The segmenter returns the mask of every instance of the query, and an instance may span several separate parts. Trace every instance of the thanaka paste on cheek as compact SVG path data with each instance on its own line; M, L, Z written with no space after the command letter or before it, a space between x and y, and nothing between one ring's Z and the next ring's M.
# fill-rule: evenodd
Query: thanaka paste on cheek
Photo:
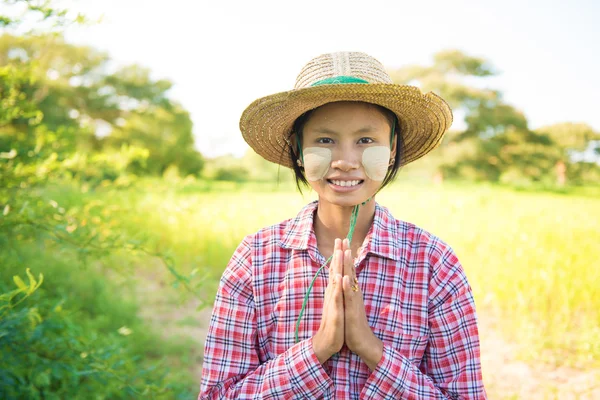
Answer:
M372 181L383 181L386 175L388 169L390 154L390 148L385 146L373 146L364 150L362 158L362 163L366 174Z
M305 174L308 181L318 181L324 178L329 170L331 164L332 154L331 149L316 147L310 147L303 150L304 158L304 162ZM385 146L375 146L367 148L363 151L362 162L366 174L372 181L383 181L387 172L389 159L391 153L389 148Z
M303 150L303 155L305 174L308 181L318 181L324 178L328 171L331 163L332 154L330 149L317 147L308 147Z

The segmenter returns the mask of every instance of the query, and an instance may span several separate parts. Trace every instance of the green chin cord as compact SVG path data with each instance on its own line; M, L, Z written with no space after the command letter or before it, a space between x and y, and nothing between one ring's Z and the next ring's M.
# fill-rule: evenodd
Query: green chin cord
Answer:
M295 332L295 343L299 343L299 328L301 320L313 286L322 269L332 260L333 254L325 262L317 271L311 282L309 287L305 295L300 313L296 323ZM352 212L350 221L350 225L347 238L351 244L356 223L360 205L365 205L372 198L369 198L364 202L359 205L355 205Z

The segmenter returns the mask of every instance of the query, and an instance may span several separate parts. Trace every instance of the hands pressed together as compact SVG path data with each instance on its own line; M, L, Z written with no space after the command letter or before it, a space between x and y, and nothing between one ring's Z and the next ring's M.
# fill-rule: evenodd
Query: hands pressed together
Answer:
M383 344L374 334L368 324L362 294L358 286L348 239L335 239L333 258L329 270L329 282L325 292L323 311L319 329L313 338L313 348L317 357L322 364L334 354L340 351L345 343L349 350L357 354L367 365L373 371L381 359L383 348Z

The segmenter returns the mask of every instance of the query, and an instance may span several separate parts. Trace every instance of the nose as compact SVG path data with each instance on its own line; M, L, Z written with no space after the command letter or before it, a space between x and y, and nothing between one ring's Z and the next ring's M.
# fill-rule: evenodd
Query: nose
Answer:
M359 168L359 162L355 159L346 156L345 157L343 153L339 158L333 161L332 160L331 166L332 168L340 170L346 172Z

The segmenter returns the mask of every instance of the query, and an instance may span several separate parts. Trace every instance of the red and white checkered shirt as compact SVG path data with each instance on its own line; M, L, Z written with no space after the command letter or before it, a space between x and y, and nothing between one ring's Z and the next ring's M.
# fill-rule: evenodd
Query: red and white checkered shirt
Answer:
M299 343L295 343L295 326L305 294L316 272L325 260L318 250L312 221L318 204L314 202L304 207L296 217L247 236L235 251L221 279L205 346L200 399L448 399L486 399L480 364L480 352L474 299L462 267L451 248L435 236L409 223L396 220L386 208L377 204L373 223L355 260L356 272L363 295L367 317L375 335L384 343L383 355L374 372L345 346L322 366L312 349L312 338L319 328L323 306L324 293L328 280L328 269L324 268L315 282L300 326Z

